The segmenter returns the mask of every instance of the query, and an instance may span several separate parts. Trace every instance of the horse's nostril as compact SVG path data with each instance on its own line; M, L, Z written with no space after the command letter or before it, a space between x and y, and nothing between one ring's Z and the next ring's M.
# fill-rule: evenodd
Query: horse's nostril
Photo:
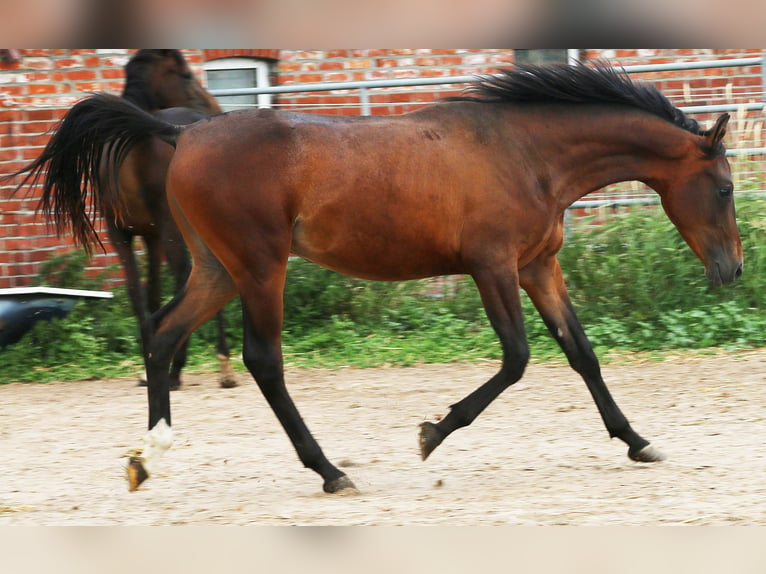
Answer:
M743 271L743 263L740 263L735 271L735 279L737 279L742 275Z

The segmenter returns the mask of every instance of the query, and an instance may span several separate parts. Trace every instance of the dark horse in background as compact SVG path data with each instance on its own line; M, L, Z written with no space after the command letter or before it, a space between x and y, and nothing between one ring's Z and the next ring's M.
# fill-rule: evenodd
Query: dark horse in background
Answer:
M174 151L174 147L157 138L146 138L128 152L119 171L117 196L119 209L102 202L98 194L93 195L93 205L104 217L110 240L123 266L131 305L142 329L142 341L147 340L142 328L149 315L160 309L162 293L161 269L164 256L174 279L176 292L182 288L191 268L190 258L181 234L170 213L165 192L166 172ZM214 97L207 92L195 77L180 51L169 49L144 49L135 53L125 67L126 77L122 98L155 115L158 119L179 125L186 125L222 111ZM53 161L49 166L48 180L67 181L54 190L45 190L44 212L86 208L80 197L65 193L65 184L79 190L80 178L98 187L108 186L105 162L92 173L66 173L73 166ZM236 379L229 363L230 352L226 339L223 313L217 313L217 354L221 369L220 384L223 388L236 386ZM142 287L141 274L134 250L134 242L137 237L143 238L146 250L147 266L146 287ZM180 387L180 373L186 361L186 343L175 356L171 373L171 389ZM78 136L60 128L53 137L47 149L68 145ZM36 170L52 157L45 152L36 161L23 171Z
M149 321L146 352L150 430L127 466L131 490L153 473L158 457L172 445L169 368L173 357L190 333L238 294L243 301L244 361L292 442L302 463L322 476L327 493L354 487L349 478L328 460L302 420L285 386L281 345L282 295L290 252L336 271L373 280L404 280L450 274L472 275L503 351L502 367L490 380L452 406L442 421L422 423L419 438L421 455L425 460L449 434L470 423L504 390L521 378L529 357L519 290L524 288L573 367L584 379L610 436L625 442L630 459L648 463L664 456L633 429L606 388L597 359L571 305L556 254L563 243L563 217L568 206L588 193L618 181L642 180L659 194L665 212L703 265L712 284L732 283L742 272L742 248L736 221L730 168L722 144L729 115L722 115L708 131L671 104L655 87L636 83L611 68L579 66L519 67L479 79L466 95L395 117L354 118L256 110L219 115L183 128L166 123L121 99L102 94L78 103L63 121L83 137L55 157L83 174L102 164L104 144L113 146L106 182L115 178L128 152L152 135L177 146L167 173L167 202L192 254L193 268L184 288ZM93 240L83 209L53 209L61 224L72 224L80 242ZM119 203L108 185L95 186L103 204L119 213ZM48 174L47 190L62 186Z

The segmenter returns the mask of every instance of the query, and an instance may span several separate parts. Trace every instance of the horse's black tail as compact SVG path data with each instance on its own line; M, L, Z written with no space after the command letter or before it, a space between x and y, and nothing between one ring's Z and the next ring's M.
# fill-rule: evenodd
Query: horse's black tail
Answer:
M174 146L181 128L156 118L123 98L105 94L97 94L79 102L65 115L40 156L34 161L9 177L27 174L15 190L42 182L42 195L38 209L54 222L58 233L62 234L71 226L75 241L88 250L93 242L101 243L95 230L93 221L97 213L109 213L118 218L122 202L119 196L118 176L120 167L129 152L137 143L154 136ZM87 195L89 188L93 194L91 204L88 208Z

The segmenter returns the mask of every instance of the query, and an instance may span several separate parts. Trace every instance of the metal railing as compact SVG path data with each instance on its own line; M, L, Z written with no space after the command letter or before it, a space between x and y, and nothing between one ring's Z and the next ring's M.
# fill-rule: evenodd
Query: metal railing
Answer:
M277 86L210 90L213 96L225 96L271 94L271 95L313 92L338 91L359 91L361 115L370 115L371 109L368 90L386 88L427 86L436 85L453 85L468 84L476 80L477 74L428 78L412 78L377 80L365 80L342 82L320 82L304 84L289 84ZM621 67L627 74L717 68L760 66L762 70L762 87L766 90L766 56L657 64L633 65ZM731 104L710 106L693 106L679 107L686 113L737 111L743 105ZM765 98L762 94L762 102L743 104L747 110L763 109Z

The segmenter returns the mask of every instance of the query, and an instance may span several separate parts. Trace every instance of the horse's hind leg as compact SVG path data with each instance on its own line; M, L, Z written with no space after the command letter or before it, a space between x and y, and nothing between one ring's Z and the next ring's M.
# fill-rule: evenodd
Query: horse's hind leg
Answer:
M571 304L557 259L551 255L543 255L525 267L521 274L522 285L532 300L548 328L565 353L571 365L583 378L595 402L604 423L611 437L621 438L629 447L628 456L635 461L644 462L663 461L664 455L632 429L630 424L613 399L602 377L598 360L588 340Z
M125 274L128 296L139 327L142 350L145 350L145 335L143 331L143 325L147 317L148 307L133 247L134 236L130 233L119 227L112 221L107 221L107 229L110 240L121 262ZM145 375L138 380L139 386L146 386Z
M163 243L169 265L175 281L175 292L179 292L183 287L189 275L191 263L189 254L182 236L173 222L167 222L165 231L163 235ZM217 337L217 357L220 367L219 385L223 388L233 388L237 386L237 380L230 363L230 351L226 340L225 323L222 310L216 314ZM188 338L178 350L173 360L171 370L171 388L179 388L181 384L181 372L187 361L187 353L189 342Z
M270 406L289 437L302 463L319 474L324 480L323 490L330 493L346 489L354 490L354 486L348 477L329 462L302 419L285 386L281 345L282 307L282 289L284 285L285 264L270 275L270 281L251 282L247 285L239 285L243 304L243 325L244 329L243 356L245 364L253 376Z
M457 403L451 405L449 413L438 423L425 422L421 424L419 441L422 458L425 460L436 447L450 434L459 428L469 425L501 392L521 378L525 369L529 356L529 352L524 329L518 279L515 270L508 269L503 272L479 273L473 276L479 289L489 319L500 340L503 351L503 360L501 370L486 383Z
M170 365L176 352L194 330L209 319L236 295L236 289L228 274L218 262L211 256L195 268L185 286L174 299L149 319L144 330L147 335L145 358L148 382L147 386L149 410L148 432L145 437L143 448L137 449L129 459L127 471L130 491L134 490L151 475L158 458L170 447L172 440L169 391L171 383L170 374Z

